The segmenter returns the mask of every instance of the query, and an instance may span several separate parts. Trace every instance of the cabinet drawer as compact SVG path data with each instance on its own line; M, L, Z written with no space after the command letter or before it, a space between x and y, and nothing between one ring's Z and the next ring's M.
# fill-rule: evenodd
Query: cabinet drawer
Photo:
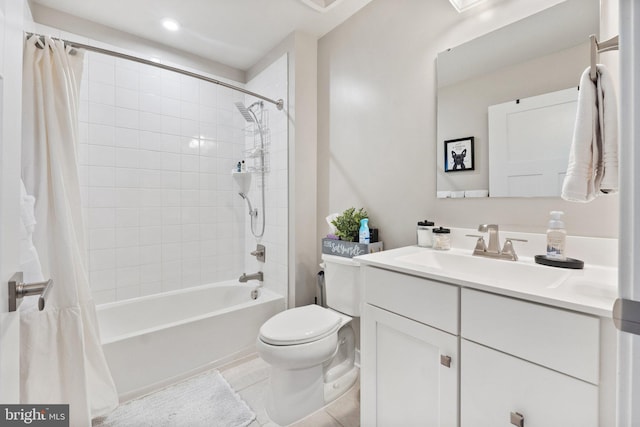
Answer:
M505 352L595 384L599 383L599 322L597 318L586 315L468 289L463 289L461 297L461 337Z
M365 292L365 302L453 334L458 335L459 327L458 319L459 291L458 287L412 276L366 266L363 269Z
M594 385L476 344L463 339L461 343L461 427L483 427L510 426L511 413L522 415L525 427L541 427L564 426L598 427L598 388Z

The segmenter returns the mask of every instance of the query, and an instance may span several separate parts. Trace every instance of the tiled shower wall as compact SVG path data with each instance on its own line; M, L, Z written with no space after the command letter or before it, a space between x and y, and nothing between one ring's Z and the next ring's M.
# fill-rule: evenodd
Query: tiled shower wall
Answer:
M246 210L235 189L230 172L242 155L245 123L233 104L245 98L240 92L157 68L89 52L86 56L81 91L80 122L80 178L83 194L88 241L90 282L96 303L119 300L229 279L236 279L244 268Z
M288 270L288 165L288 108L286 104L287 94L288 56L284 55L246 84L247 89L273 99L285 99L284 109L279 111L272 103L263 103L268 115L269 139L266 156L269 169L265 176L265 185L266 225L264 235L260 242L265 245L267 253L266 263L262 266L264 274L264 286L283 295L287 296ZM256 240L251 232L247 214L245 233L247 251L245 264L250 274L260 268L255 259L247 254L256 246ZM253 174L249 195L255 208L260 206L260 201L259 174ZM254 137L250 134L246 139L247 148L254 147ZM246 101L247 106L254 102L255 98L247 96ZM247 160L251 165L253 160Z

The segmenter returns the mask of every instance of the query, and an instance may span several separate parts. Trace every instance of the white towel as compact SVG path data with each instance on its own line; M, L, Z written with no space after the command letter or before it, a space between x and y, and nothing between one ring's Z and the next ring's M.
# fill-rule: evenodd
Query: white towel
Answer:
M590 77L590 67L585 70L581 77L576 120L566 176L564 181L561 195L564 200L579 202L588 202L594 199L601 193L612 193L618 191L618 146L617 103L612 79L607 69L603 65L597 64L597 81L593 82Z

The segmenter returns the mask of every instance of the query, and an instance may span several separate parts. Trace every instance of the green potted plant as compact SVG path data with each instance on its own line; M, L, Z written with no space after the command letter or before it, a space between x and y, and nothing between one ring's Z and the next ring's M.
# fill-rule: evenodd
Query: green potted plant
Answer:
M343 212L340 216L337 217L330 222L336 227L336 236L343 240L351 242L358 241L359 237L360 220L364 218L368 218L368 212L362 208L357 210L352 207Z

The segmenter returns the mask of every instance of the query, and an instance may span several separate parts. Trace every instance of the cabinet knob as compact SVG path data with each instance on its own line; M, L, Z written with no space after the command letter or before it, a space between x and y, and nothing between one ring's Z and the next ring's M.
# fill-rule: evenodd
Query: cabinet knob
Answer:
M441 365L446 366L444 367L450 368L451 366L451 358L450 356L442 355L440 357L440 361Z
M511 412L510 415L510 423L513 425L520 427L524 427L524 416L521 414L517 412Z

